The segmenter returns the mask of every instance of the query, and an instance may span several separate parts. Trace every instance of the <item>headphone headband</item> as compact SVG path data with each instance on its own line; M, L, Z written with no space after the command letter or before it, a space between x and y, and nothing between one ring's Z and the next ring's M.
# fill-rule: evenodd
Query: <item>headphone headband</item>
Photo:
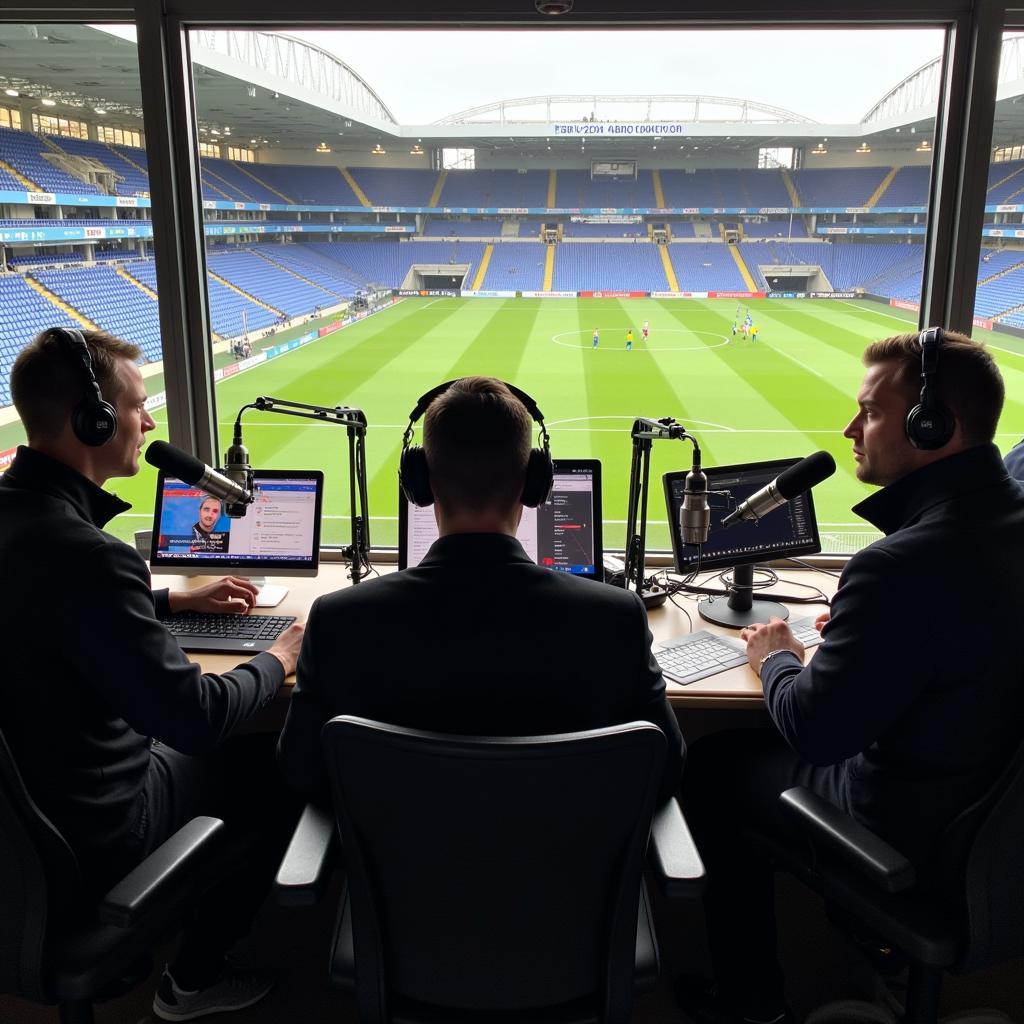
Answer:
M908 413L905 422L905 434L913 446L923 450L936 450L945 446L951 439L955 428L955 419L951 412L935 398L934 379L938 370L939 351L945 336L942 327L931 327L921 332L918 337L921 354L921 387L919 401Z

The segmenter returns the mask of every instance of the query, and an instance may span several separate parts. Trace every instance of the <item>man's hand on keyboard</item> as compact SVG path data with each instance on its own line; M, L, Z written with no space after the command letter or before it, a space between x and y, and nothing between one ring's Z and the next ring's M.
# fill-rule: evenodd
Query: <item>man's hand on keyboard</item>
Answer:
M770 652L778 650L792 650L803 663L805 652L805 648L793 635L786 623L782 620L773 616L767 624L754 624L743 629L740 634L740 638L747 643L747 659L752 668L758 673L762 658Z
M825 626L830 620L830 612L826 612L818 615L814 621L814 628L818 630L819 634L823 630Z
M173 591L169 593L170 608L173 613L188 611L206 613L247 613L255 604L258 588L248 580L235 577L226 577L210 584L187 591Z
M277 657L284 667L286 676L291 675L295 671L305 627L303 623L292 623L277 639L267 652Z

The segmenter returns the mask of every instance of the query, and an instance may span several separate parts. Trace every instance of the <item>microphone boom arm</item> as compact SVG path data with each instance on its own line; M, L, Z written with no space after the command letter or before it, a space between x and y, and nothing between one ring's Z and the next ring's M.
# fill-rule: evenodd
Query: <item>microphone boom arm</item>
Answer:
M370 537L365 450L365 437L368 424L363 410L344 406L326 407L260 395L251 403L242 407L235 421L235 443L241 444L241 417L247 409L311 419L320 422L332 423L346 428L348 439L348 457L350 501L351 544L342 549L342 555L351 562L350 578L355 585L370 573Z

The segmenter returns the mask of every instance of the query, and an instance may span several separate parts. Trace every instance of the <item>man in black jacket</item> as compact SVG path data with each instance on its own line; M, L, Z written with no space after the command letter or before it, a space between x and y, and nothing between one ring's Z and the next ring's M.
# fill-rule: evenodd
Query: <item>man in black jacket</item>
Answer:
M326 793L326 777L318 740L321 727L332 715L351 714L408 727L464 734L536 734L589 729L645 719L665 732L669 750L662 790L665 799L679 786L683 742L655 660L644 608L635 594L536 566L516 539L530 449L531 418L523 404L500 381L478 377L459 380L431 402L424 418L424 446L440 536L418 566L318 599L311 611L297 669L297 679L280 745L280 761L288 780L305 793Z
M806 785L900 848L927 875L946 826L993 782L1019 742L1024 699L1019 656L1020 582L1024 575L1024 492L1010 479L992 440L1005 396L1001 375L985 347L955 333L935 338L937 365L928 378L930 414L949 420L944 436L922 437L907 415L921 401L923 336L908 333L871 344L864 354L867 371L858 396L859 411L843 433L852 440L858 479L883 487L853 509L886 535L850 559L828 614L820 618L825 640L805 668L803 647L779 619L743 630L749 662L760 675L774 731L717 734L693 745L683 802L709 872L705 906L717 985L717 998L682 985L679 996L695 1021L785 1021L781 972L776 961L770 870L739 837L743 825L782 830L776 796L789 786Z
M268 991L273 980L263 972L224 972L224 951L245 932L269 880L288 825L284 792L275 808L276 777L271 736L246 737L222 743L247 719L268 703L295 664L303 630L294 627L267 652L221 676L202 675L158 620L169 611L247 611L255 601L250 583L230 578L187 593L152 592L147 565L134 549L102 531L108 521L131 507L102 488L109 478L135 475L145 434L156 426L148 412L136 346L98 331L70 332L54 329L40 334L18 357L11 372L11 393L29 439L0 481L0 563L6 584L0 591L0 616L6 635L0 724L31 796L67 839L78 858L88 890L98 895L197 813L223 817L229 829L253 836L252 855L228 884L210 893L159 988L153 1011L166 1019L185 1020L210 1012L249 1005Z

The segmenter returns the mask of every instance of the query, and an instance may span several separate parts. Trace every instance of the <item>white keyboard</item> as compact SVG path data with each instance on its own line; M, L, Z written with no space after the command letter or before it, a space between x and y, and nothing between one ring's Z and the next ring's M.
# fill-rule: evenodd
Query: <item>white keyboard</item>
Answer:
M654 655L665 676L676 684L685 685L747 663L746 644L736 638L710 633L705 629L655 644ZM822 637L814 627L814 618L806 617L788 623L795 637L807 648L822 642Z

